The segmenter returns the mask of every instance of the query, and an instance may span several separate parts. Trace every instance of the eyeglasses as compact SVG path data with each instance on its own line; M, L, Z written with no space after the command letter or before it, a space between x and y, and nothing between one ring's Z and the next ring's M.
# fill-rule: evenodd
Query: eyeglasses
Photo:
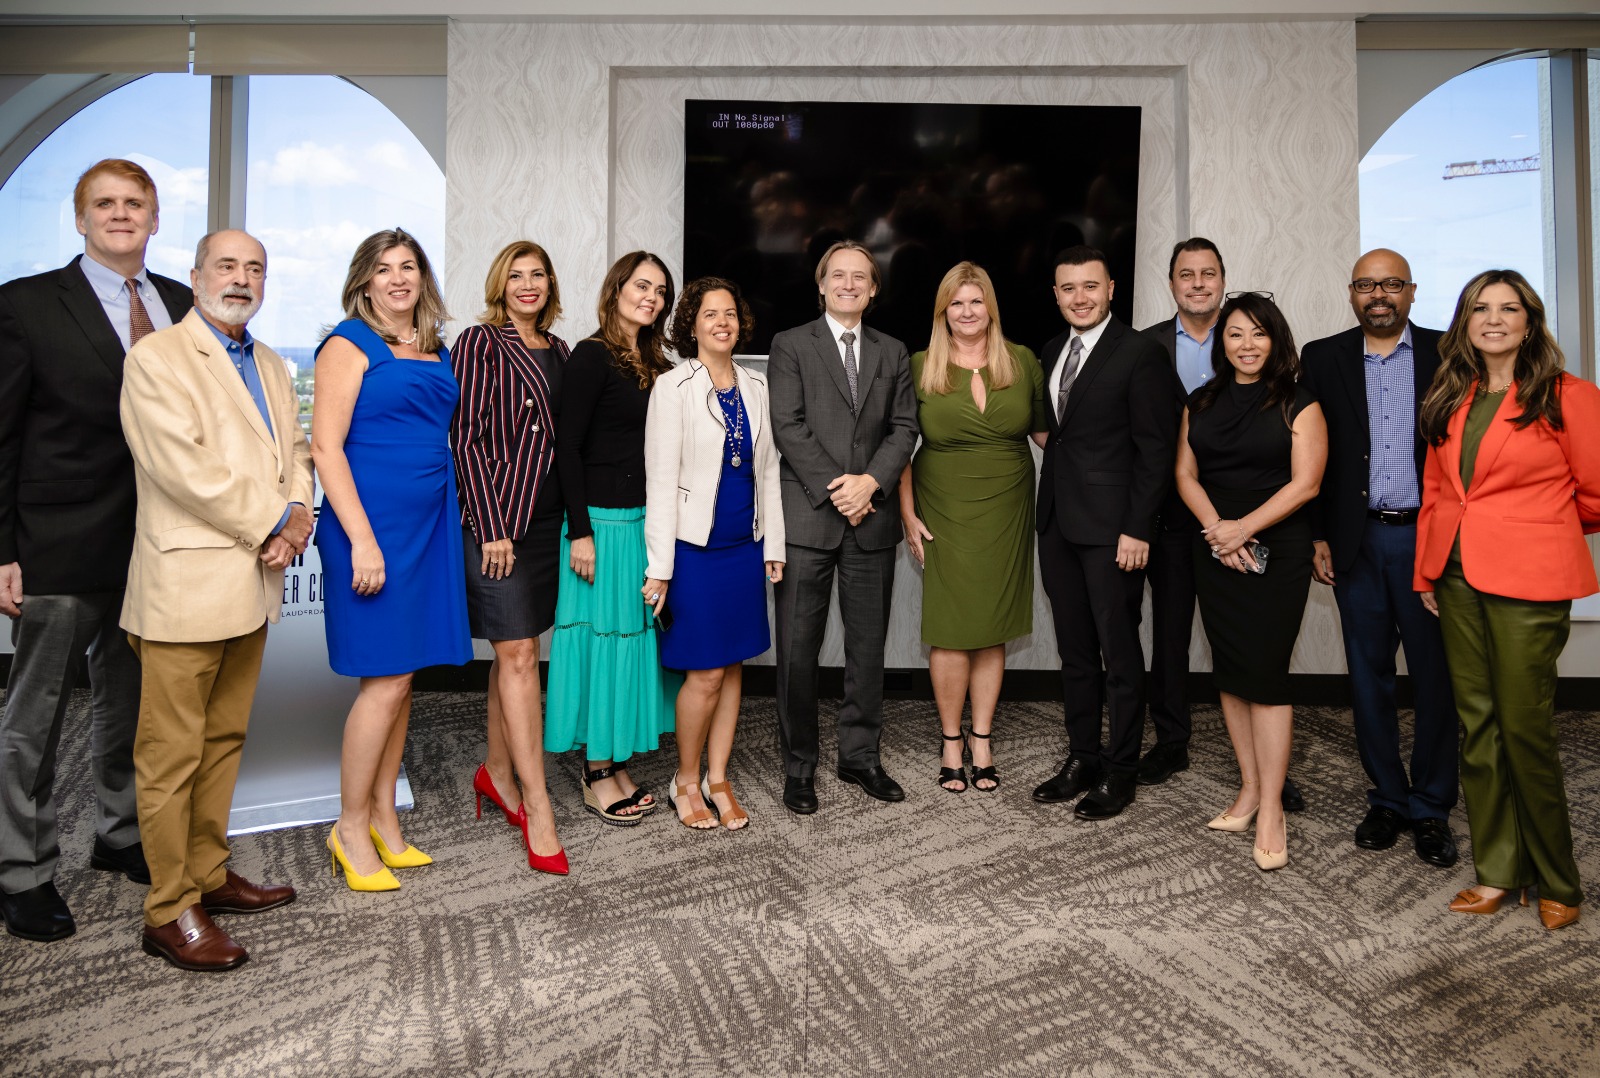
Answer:
M1375 288L1381 288L1384 292L1392 294L1398 293L1415 282L1392 277L1380 281L1368 278L1362 278L1350 282L1350 287L1358 293L1365 294L1373 292Z
M1269 291L1235 291L1225 293L1225 300L1232 300L1246 296L1252 296L1270 301L1274 300L1274 293Z

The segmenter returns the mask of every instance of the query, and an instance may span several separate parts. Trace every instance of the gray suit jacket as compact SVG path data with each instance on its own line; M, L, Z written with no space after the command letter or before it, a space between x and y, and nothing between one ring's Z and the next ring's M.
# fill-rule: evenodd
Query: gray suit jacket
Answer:
M782 456L780 467L783 511L788 544L827 549L840 545L849 522L832 504L828 484L843 474L869 474L877 481L876 512L870 513L854 528L857 541L863 549L885 549L899 543L901 530L895 491L902 471L910 458L918 437L917 410L907 351L900 341L862 325L858 363L859 408L852 414L848 382L838 350L823 318L777 334L772 343L767 370L774 442Z

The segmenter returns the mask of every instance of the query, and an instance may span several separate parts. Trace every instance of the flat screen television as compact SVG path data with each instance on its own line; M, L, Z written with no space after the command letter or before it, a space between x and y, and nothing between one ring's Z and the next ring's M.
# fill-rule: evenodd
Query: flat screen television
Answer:
M949 267L966 258L986 268L993 280L1006 337L1035 350L1066 327L1052 297L1054 256L1064 247L1086 242L1106 252L1115 284L1113 311L1126 322L1132 314L1141 115L1139 107L722 100L688 100L685 105L684 268L686 279L714 273L738 282L756 312L756 336L740 351L764 356L775 332L813 320L819 313L814 271L819 255L838 238L858 239L874 251L886 278L866 321L918 351L928 343L937 284Z

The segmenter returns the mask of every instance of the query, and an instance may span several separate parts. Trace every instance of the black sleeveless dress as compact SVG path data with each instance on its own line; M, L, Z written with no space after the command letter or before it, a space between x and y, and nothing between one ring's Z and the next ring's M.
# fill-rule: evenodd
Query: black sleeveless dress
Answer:
M1290 704L1288 669L1308 598L1312 559L1312 540L1309 507L1302 507L1283 521L1257 533L1256 538L1270 550L1265 574L1239 573L1212 557L1208 542L1197 532L1194 553L1196 591L1203 624L1212 650L1214 686L1219 690L1259 704ZM1211 407L1189 417L1188 443L1197 460L1200 482L1222 519L1238 519L1264 503L1291 479L1292 432L1278 407L1261 410L1265 383L1240 384L1230 380ZM1314 400L1309 389L1297 387L1291 419Z

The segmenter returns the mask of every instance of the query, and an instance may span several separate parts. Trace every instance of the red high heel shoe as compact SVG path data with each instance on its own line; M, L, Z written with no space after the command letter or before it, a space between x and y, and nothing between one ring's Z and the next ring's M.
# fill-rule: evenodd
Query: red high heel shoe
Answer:
M528 856L529 867L545 873L565 876L569 874L570 868L564 847L552 855L540 855L534 852L532 848L525 809L518 808L521 812L520 827Z
M486 797L502 811L508 824L514 828L524 829L525 825L523 805L519 804L515 812L509 809L500 798L490 777L485 765L480 765L474 776L472 786L476 796L476 818L481 819L482 813L482 800Z

